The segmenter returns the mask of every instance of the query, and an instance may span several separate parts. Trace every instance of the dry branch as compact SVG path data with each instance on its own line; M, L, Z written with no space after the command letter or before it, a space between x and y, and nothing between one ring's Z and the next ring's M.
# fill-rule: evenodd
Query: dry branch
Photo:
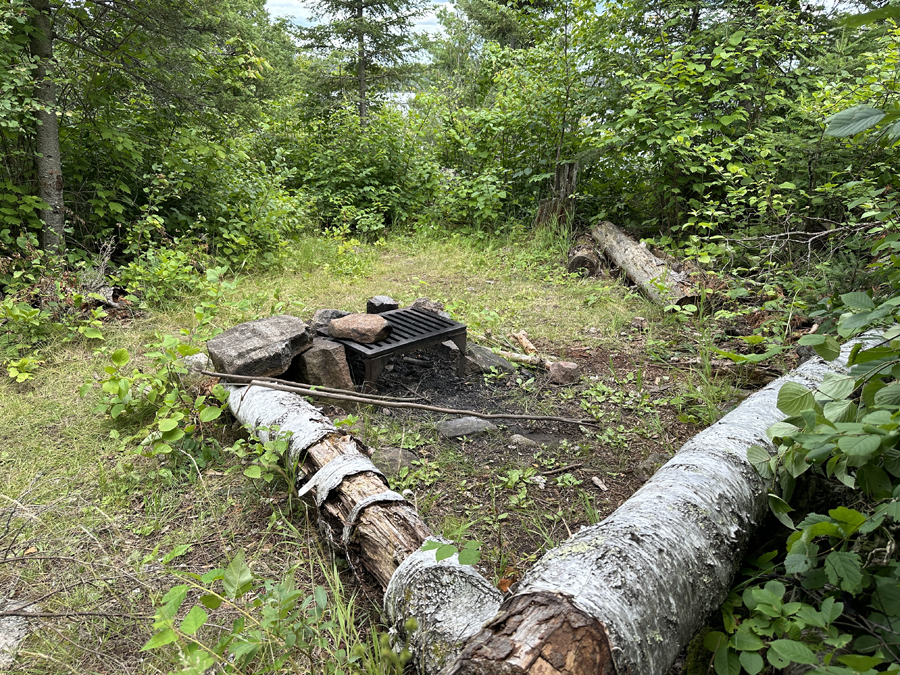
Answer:
M333 389L326 393L321 392L318 388L314 389L299 385L294 386L279 384L261 379L241 378L250 380L250 387L258 387L318 398L323 398L384 407L422 410L452 415L471 416L487 419L513 419L551 421L586 426L597 426L593 420L583 420L552 416L521 415L500 413L492 414L469 410L444 408L436 406L392 400L387 400L383 398L370 398L367 394L355 393L339 394ZM213 374L224 379L235 377L227 374ZM212 371L199 371L207 375L213 375Z
M537 354L537 350L528 338L527 335L523 330L517 333L511 333L510 337L518 343L526 354L531 355Z
M554 361L551 357L534 354L520 354L515 352L511 352L503 350L497 350L496 353L507 360L510 361L543 368L548 368L550 364Z

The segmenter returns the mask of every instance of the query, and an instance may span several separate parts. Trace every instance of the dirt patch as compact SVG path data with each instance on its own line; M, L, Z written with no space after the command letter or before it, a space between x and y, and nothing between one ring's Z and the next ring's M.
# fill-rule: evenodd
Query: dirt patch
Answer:
M463 377L456 372L456 354L444 346L393 358L377 383L379 394L402 397L416 396L430 405L488 413L563 417L591 421L591 426L550 421L494 420L498 430L457 440L441 437L434 426L449 416L423 411L372 407L358 412L357 429L369 445L403 447L419 456L413 467L391 478L394 489L411 491L420 514L434 531L458 541L474 539L483 543L482 571L501 586L528 568L540 555L583 526L598 522L618 507L651 476L654 469L641 466L648 457L668 457L706 424L680 410L677 401L681 385L676 370L650 361L637 343L623 343L617 351L580 345L569 345L557 356L580 364L584 375L578 383L568 386L552 385L546 371L521 367L512 375L470 373ZM550 345L537 343L543 353L554 353ZM345 411L331 410L339 418Z

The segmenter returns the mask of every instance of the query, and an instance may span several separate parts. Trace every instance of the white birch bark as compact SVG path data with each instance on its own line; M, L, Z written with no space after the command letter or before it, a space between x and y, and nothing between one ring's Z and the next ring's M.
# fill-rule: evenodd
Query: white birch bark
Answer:
M604 254L637 286L655 303L663 306L673 304L682 305L697 301L697 291L685 274L675 272L667 264L650 253L644 245L638 243L610 222L604 221L594 225L590 233Z
M321 526L331 544L341 549L357 534L359 565L386 587L384 601L385 613L396 644L400 647L407 641L420 673L434 674L455 657L464 645L499 608L501 594L471 566L460 565L457 555L437 563L434 551L417 550L430 531L419 519L413 507L383 485L362 444L342 435L322 413L297 394L265 388L229 385L229 406L237 419L265 442L276 436L272 428L279 427L278 434L290 434L287 462L301 462L308 475L313 474L300 491L315 489ZM413 617L417 628L407 631L407 621ZM338 527L343 527L344 537L332 534ZM367 473L365 478L353 474L359 471ZM326 494L334 493L335 498L326 501Z
M745 400L741 405L685 444L682 449L624 504L600 524L585 528L544 556L524 577L514 596L504 602L497 617L468 645L447 673L604 673L660 675L666 672L678 654L726 597L752 534L767 513L770 485L757 474L745 455L753 444L775 451L766 434L767 428L785 417L776 406L778 391L785 382L797 382L815 389L829 370L842 372L851 346L846 344L839 359L830 365L816 357ZM560 634L537 636L537 631L521 628L527 598L565 599L572 616L583 623L589 616L606 643L588 665L567 666L564 659L547 657L560 650L551 643L561 641ZM594 637L576 647L583 653ZM515 615L505 609L516 604Z

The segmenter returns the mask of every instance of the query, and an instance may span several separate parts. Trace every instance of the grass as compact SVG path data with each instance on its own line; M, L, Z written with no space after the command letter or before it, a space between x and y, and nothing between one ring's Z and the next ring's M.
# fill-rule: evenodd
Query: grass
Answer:
M104 328L105 340L46 346L40 355L45 365L26 383L0 382L0 549L5 551L0 580L8 598L39 600L41 611L52 613L91 612L91 616L46 619L24 644L13 673L160 673L175 669L180 657L175 647L140 651L154 633L151 619L167 589L184 581L186 572L200 574L225 565L241 550L258 579L274 581L292 576L305 596L319 584L328 590L328 609L312 629L321 639L314 651L323 664L358 645L368 645L369 673L390 667L377 659L380 646L368 629L378 619L348 570L321 547L303 506L289 500L287 485L267 485L245 479L240 462L225 454L167 481L151 471L157 465L110 437L110 431L134 429L132 419L110 420L94 410L96 393L79 398L79 387L102 373L112 351L124 347L142 364L141 352L154 336L192 328L197 298L179 298L168 308ZM596 522L631 493L633 482L600 495L588 482L566 485L553 478L544 490L532 483L510 481L508 472L536 467L538 473L581 462L612 484L643 455L666 444L665 433L675 425L684 433L711 420L732 387L706 373L682 373L671 380L683 397L677 406L668 394L656 396L646 409L631 410L632 395L654 385L648 378L652 350L666 352L683 330L614 279L577 279L564 274L565 253L548 233L533 240L497 240L484 245L461 238L440 239L398 234L382 245L347 246L333 240L308 238L298 242L291 268L275 274L244 274L211 321L217 329L278 311L308 317L321 306L363 311L367 297L388 294L405 305L423 294L440 301L477 336L503 338L507 332L525 329L541 350L588 359L606 388L617 393L594 405L612 424L595 437L524 452L509 449L506 430L483 441L462 444L437 438L430 419L359 410L361 426L370 445L393 445L419 451L421 462L396 485L413 489L419 510L436 532L484 542L484 572L495 580L517 574L579 525ZM580 388L570 402L529 372L520 372L504 389L512 405L539 415L589 398ZM655 347L634 331L621 339L638 313L663 327ZM674 416L679 404L697 423L662 422L662 410ZM190 550L163 564L164 555L181 544ZM234 435L224 426L217 433L226 445ZM304 672L300 659L282 672ZM226 628L234 617L225 613L216 620ZM212 644L217 630L200 634Z

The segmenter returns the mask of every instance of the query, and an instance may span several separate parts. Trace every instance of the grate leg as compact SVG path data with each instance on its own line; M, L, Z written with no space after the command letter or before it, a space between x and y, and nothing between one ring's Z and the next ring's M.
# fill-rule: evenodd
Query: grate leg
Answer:
M456 346L458 347L459 353L457 369L457 372L460 377L465 377L466 373L466 360L467 338L466 332L462 332L461 334L451 338Z
M364 360L365 372L365 382L374 392L375 388L375 383L383 370L384 364L384 358L373 358Z

